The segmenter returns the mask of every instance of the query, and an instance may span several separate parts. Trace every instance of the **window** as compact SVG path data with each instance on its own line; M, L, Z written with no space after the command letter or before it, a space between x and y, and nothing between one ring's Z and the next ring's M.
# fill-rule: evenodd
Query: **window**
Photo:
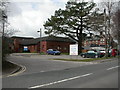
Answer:
M96 51L88 51L88 53L94 53Z
M45 45L42 45L42 50L44 50Z
M89 44L91 44L91 41L89 41Z
M64 50L67 50L66 46L65 48L64 46Z
M102 40L105 41L105 39Z
M60 50L60 45L58 45L57 49Z

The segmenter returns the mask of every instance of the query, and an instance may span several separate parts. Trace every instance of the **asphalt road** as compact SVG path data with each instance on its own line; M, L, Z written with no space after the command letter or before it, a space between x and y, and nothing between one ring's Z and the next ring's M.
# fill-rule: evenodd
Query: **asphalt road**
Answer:
M27 58L20 57L22 58L13 57L17 59L15 61L20 64L26 65L27 68L25 72L16 76L8 77L2 79L3 83L2 82L3 88L26 88L30 89L35 88L118 88L118 61L116 60L113 61L96 64L91 64L68 62L63 62L44 60L38 60L38 58L35 59L35 57L30 59L31 58L25 57ZM37 68L38 66L39 70L40 71L36 70L36 71L33 69L32 68ZM24 62L21 61L24 59ZM38 62L40 63L42 64L38 64ZM52 69L55 68L57 69ZM39 66L40 65L42 66ZM59 68L61 69L58 69ZM31 72L30 70L31 69Z
M78 67L80 66L92 64L93 63L76 62L63 61L53 60L55 61L49 59L56 58L68 58L68 55L59 55L61 56L57 55L59 56L55 55L57 56L51 55L31 55L31 57L28 53L28 55L22 56L16 56L16 55L8 58L8 60L18 64L21 65L25 66L26 68L25 72L18 75L29 74L34 73L51 71L56 70L61 70L74 67ZM76 57L69 57L72 58L78 58ZM79 58L81 58L80 56Z

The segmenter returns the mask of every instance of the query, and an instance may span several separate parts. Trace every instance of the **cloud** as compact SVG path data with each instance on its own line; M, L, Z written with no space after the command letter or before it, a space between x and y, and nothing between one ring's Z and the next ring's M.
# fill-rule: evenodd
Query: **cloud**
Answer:
M55 1L51 0L44 0L41 2L12 2L11 7L8 9L11 11L9 17L9 21L11 25L12 28L13 26L13 28L18 30L21 31L17 33L14 35L24 36L28 36L39 37L39 34L37 32L41 27L42 29L42 35L44 35L44 29L43 25L45 21L49 18L50 18L50 16L54 14L55 10L58 10L60 8L64 8L65 2L63 5L63 2L56 3Z
M60 8L64 9L65 8L65 4L66 4L68 0L12 0L12 1L9 5L8 12L9 10L8 15L9 15L8 20L12 28L15 29L19 30L21 32L19 32L14 35L24 36L28 36L39 37L39 34L37 32L41 27L42 29L42 36L46 35L44 33L44 29L43 25L45 21L49 18L50 18L50 16L54 14L55 10L58 10Z
M13 17L17 15L20 15L22 11L18 6L18 3L14 3L10 2L8 5L7 12L8 10L7 14L8 12L8 15Z

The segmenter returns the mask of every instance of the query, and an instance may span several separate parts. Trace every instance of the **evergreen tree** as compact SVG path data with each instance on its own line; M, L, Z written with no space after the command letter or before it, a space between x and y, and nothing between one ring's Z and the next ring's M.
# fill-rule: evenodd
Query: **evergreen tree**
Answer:
M54 16L50 16L52 17L50 18L46 21L44 25L45 29L47 29L47 31L45 31L46 34L53 35L63 34L67 36L68 36L74 40L78 43L78 53L80 54L82 51L82 44L83 38L84 34L83 36L83 31L86 31L91 29L92 30L91 26L93 26L93 22L92 18L93 16L92 14L96 12L94 9L94 8L96 5L95 3L91 2L67 2L66 7L66 9L64 10L58 9L60 10L56 10Z

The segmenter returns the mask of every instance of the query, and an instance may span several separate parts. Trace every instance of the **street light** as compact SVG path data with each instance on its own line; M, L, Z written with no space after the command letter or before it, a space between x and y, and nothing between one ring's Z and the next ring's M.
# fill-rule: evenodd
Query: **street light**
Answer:
M36 31L40 33L40 39L42 36L42 32L40 27L40 31Z
M40 33L40 37L41 39L42 35L41 27L39 31L36 31ZM42 48L41 47L41 41L40 43L40 49L39 51L40 53Z

